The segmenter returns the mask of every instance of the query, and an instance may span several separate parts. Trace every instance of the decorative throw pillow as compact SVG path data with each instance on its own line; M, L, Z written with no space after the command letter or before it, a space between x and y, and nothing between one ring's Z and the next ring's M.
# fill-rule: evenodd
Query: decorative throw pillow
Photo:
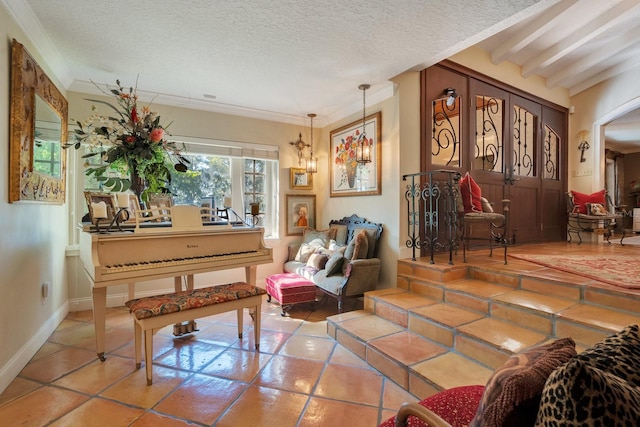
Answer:
M327 276L335 275L341 273L342 266L345 259L341 252L335 252L328 260L326 263L325 268Z
M597 192L590 194L581 193L576 191L571 191L574 207L574 212L583 214L587 214L587 203L598 203L604 206L606 205L605 194L605 189L604 189Z
M589 215L598 216L604 216L608 215L608 213L606 209L602 204L598 203L587 203L587 211Z
M365 232L367 239L368 247L367 254L365 258L372 258L374 253L377 242L377 229L373 228L365 228L356 227L354 230L354 236L363 231Z
M316 270L320 270L324 269L329 257L325 254L315 252L310 255L307 261L306 265L315 269Z
M634 385L640 388L640 329L638 325L630 325L617 333L610 336L586 349L575 357L595 367L604 371L623 378Z
M481 192L480 188L468 172L467 172L460 182L459 185L460 190L465 213L478 212L482 212Z
M485 387L481 385L471 385L451 388L440 392L417 403L430 410L452 426L464 426L468 425L475 413L476 408ZM408 416L406 424L409 427L428 427L428 424L413 416ZM378 427L396 427L396 418L394 415Z
M485 213L493 213L494 211L492 206L488 200L486 198L482 197L481 198L482 211Z
M354 251L351 260L359 259L366 259L368 252L368 239L367 235L366 230L362 229L359 233L355 235L354 240L355 244L354 245Z
M316 230L312 228L305 228L303 231L303 243L311 243L316 245L320 245L327 248L331 239L335 238L335 231L330 229L324 230Z
M545 345L538 346L511 357L499 368L494 372L488 381L481 401L470 427L534 425L535 420L543 388L548 377L557 367L568 361L576 355L575 342L570 338L563 338Z
M347 225L343 224L330 224L330 229L335 230L334 240L335 240L337 244L342 245L346 245L347 243Z
M295 257L295 261L306 263L311 255L321 246L307 243L302 243Z
M355 239L356 238L352 239L346 247L344 254L344 256L347 260L351 260L353 258L355 247Z
M640 389L622 378L592 366L586 361L575 358L564 365L555 370L549 377L544 387L535 427L568 426L640 426Z

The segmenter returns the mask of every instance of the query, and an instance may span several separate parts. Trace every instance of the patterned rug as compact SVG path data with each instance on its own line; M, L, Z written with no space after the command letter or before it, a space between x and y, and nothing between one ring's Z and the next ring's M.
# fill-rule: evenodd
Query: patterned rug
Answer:
M511 254L508 256L577 275L607 283L616 286L629 289L640 289L640 275L638 271L638 256L620 256L612 257L600 255L559 255Z

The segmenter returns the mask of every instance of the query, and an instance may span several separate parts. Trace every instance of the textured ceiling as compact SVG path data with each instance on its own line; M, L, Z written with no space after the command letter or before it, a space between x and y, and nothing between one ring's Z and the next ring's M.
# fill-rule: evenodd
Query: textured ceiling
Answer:
M367 93L367 104L384 99L394 93L390 79L406 70L420 70L475 44L489 52L494 63L508 61L521 65L523 76L536 75L544 77L549 87L565 87L572 95L628 69L640 67L640 0L351 0L192 0L186 1L164 0L0 0L24 29L67 89L85 92L96 91L90 81L112 85L118 77L127 86L138 80L139 94L155 98L154 102L293 123L307 123L307 113L316 113L319 127L362 109L361 82L373 85Z
M392 93L391 78L407 70L429 66L515 23L554 1L518 0L467 1L383 0L194 0L186 1L164 0L1 0L14 15L31 15L42 25L42 39L50 40L50 48L38 50L62 71L63 83L73 90L92 91L90 82L113 83L117 77L126 85L133 84L139 75L138 88L153 94L170 95L155 101L285 121L306 121L307 113L316 112L320 122L342 117L360 109L362 94L357 87L363 82L373 85L367 95L374 102L376 96L385 97ZM30 25L29 35L33 35L37 25ZM203 98L204 94L216 96L214 100Z

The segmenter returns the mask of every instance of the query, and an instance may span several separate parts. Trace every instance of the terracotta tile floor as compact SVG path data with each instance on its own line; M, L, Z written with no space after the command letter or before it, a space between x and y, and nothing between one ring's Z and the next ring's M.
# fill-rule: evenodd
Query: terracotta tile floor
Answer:
M198 320L199 333L179 338L173 336L171 327L163 328L154 338L154 383L147 387L144 367L136 371L133 356L133 330L130 315L125 308L110 308L107 318L107 361L99 362L94 351L92 316L91 311L70 313L19 375L0 396L0 425L11 419L11 425L38 426L218 426L341 426L348 422L352 427L377 425L394 414L402 402L418 400L330 338L326 332L326 317L336 314L335 300L317 304L315 312L307 304L291 308L290 317L281 317L278 304L266 303L266 297L262 307L261 352L253 351L251 317L245 316L244 339L238 340L234 313L227 313ZM362 308L362 303L355 302L355 306L347 305L347 309Z

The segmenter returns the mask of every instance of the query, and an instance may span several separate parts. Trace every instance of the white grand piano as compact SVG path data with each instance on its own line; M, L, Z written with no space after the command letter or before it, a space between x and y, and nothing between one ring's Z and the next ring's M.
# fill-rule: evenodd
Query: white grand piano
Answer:
M263 237L264 229L245 225L235 226L228 220L207 225L203 220L202 208L193 206L175 206L163 212L163 218L170 218L170 223L144 223L137 220L131 231L119 231L106 233L83 231L80 237L80 253L84 268L92 284L94 323L97 353L100 360L105 361L105 318L107 287L125 284L129 285L129 299L134 298L135 282L173 277L176 291L182 290L182 276L186 276L187 289L193 289L193 274L241 267L245 268L246 282L255 285L257 265L272 262L272 250L265 247ZM210 219L212 213L205 216Z

